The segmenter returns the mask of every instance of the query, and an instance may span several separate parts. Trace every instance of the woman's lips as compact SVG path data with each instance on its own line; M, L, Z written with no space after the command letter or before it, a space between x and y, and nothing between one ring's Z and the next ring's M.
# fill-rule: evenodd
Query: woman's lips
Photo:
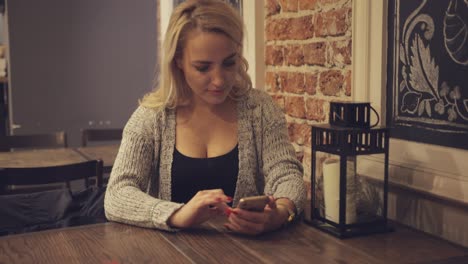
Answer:
M208 90L208 92L218 95L225 93L224 92L224 90Z

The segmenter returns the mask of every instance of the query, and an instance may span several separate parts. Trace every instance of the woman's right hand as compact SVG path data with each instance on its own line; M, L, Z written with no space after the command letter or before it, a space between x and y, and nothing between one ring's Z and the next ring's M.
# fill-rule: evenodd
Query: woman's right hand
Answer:
M217 215L225 214L231 209L226 203L232 201L232 198L225 195L221 189L215 189L213 190L207 190L199 191L188 203L184 205L171 216L167 222L169 226L182 229L192 227L202 223Z

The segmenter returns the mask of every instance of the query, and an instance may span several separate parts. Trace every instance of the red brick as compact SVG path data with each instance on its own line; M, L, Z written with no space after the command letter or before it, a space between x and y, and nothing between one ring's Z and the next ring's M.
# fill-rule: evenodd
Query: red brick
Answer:
M314 10L317 6L317 0L299 0L299 10Z
M285 81L283 89L284 92L299 94L303 94L305 90L305 85L304 74L302 73L293 72L289 72Z
M265 61L266 65L272 65L279 66L283 64L284 58L283 51L283 47L281 46L271 45L267 45L265 49Z
M333 53L332 60L333 64L338 66L351 65L351 59L352 49L351 40L347 40L343 41L339 41L331 43L332 51L332 55Z
M280 0L280 2L283 12L297 12L298 10L298 0Z
M318 37L335 36L340 35L344 35L348 30L351 26L350 14L351 10L350 8L343 8L341 9L333 10L325 12L318 14L315 25L315 35Z
M283 111L284 113L285 111L285 100L283 96L282 95L274 94L270 94L273 100Z
M265 3L266 15L267 17L272 15L279 14L281 9L281 7L278 2L278 0L267 0Z
M306 73L305 76L305 92L310 95L314 95L316 94L316 90L318 78L317 74L310 73Z
M322 65L322 66L326 64L326 52L327 46L325 42L319 42L315 43L312 43L304 45L304 61L306 64L313 65Z
M304 98L299 96L285 96L285 108L286 114L287 114L293 117L300 118L304 118L305 116L305 111Z
M347 71L345 74L345 93L347 96L351 96L352 86L352 78L351 71Z
M289 35L289 39L296 40L304 40L313 37L314 32L313 17L313 16L309 15L311 16L307 16L296 18L292 18L289 25L288 24Z
M306 112L306 116L308 120L312 120L314 121L321 122L325 120L326 116L324 109L324 105L326 102L325 100L312 98L308 98L305 102L307 111Z
M265 32L267 41L276 40L284 40L289 39L292 20L293 19L287 18L285 19L268 19L266 23L266 27Z
M279 82L277 73L273 72L266 72L265 81L266 86L267 90L268 91L272 93L277 93L281 91L281 88Z
M285 88L288 77L288 73L286 72L278 72L277 75L277 81L279 85L279 89L282 91L284 91L284 87Z
M311 130L310 126L307 124L303 124L292 123L288 124L288 129L290 140L295 143L302 146L308 142L310 142Z
M332 5L336 5L343 0L319 0L319 2L321 6Z
M320 73L319 84L320 82L320 88L321 92L325 95L332 96L337 96L344 84L344 77L340 71L336 70L331 70Z
M286 45L284 49L285 62L288 65L300 66L304 64L304 55L302 45Z

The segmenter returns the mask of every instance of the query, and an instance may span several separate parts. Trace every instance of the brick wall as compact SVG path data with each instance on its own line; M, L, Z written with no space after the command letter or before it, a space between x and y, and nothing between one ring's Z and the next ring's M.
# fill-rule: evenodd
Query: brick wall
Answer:
M351 28L352 0L265 0L265 55L266 71L265 75L266 89L284 110L288 124L289 134L298 156L302 160L305 170L304 178L309 185L311 172L310 165L311 157L310 124L327 122L328 116L329 102L333 100L349 100L351 95Z

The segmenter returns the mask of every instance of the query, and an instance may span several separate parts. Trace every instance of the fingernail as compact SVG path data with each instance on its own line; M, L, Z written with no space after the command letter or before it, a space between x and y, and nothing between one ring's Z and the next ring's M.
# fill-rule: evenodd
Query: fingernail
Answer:
M230 202L234 199L233 198L229 196L227 196L227 201Z
M228 218L232 212L233 211L229 208L226 208L225 210L225 214Z

